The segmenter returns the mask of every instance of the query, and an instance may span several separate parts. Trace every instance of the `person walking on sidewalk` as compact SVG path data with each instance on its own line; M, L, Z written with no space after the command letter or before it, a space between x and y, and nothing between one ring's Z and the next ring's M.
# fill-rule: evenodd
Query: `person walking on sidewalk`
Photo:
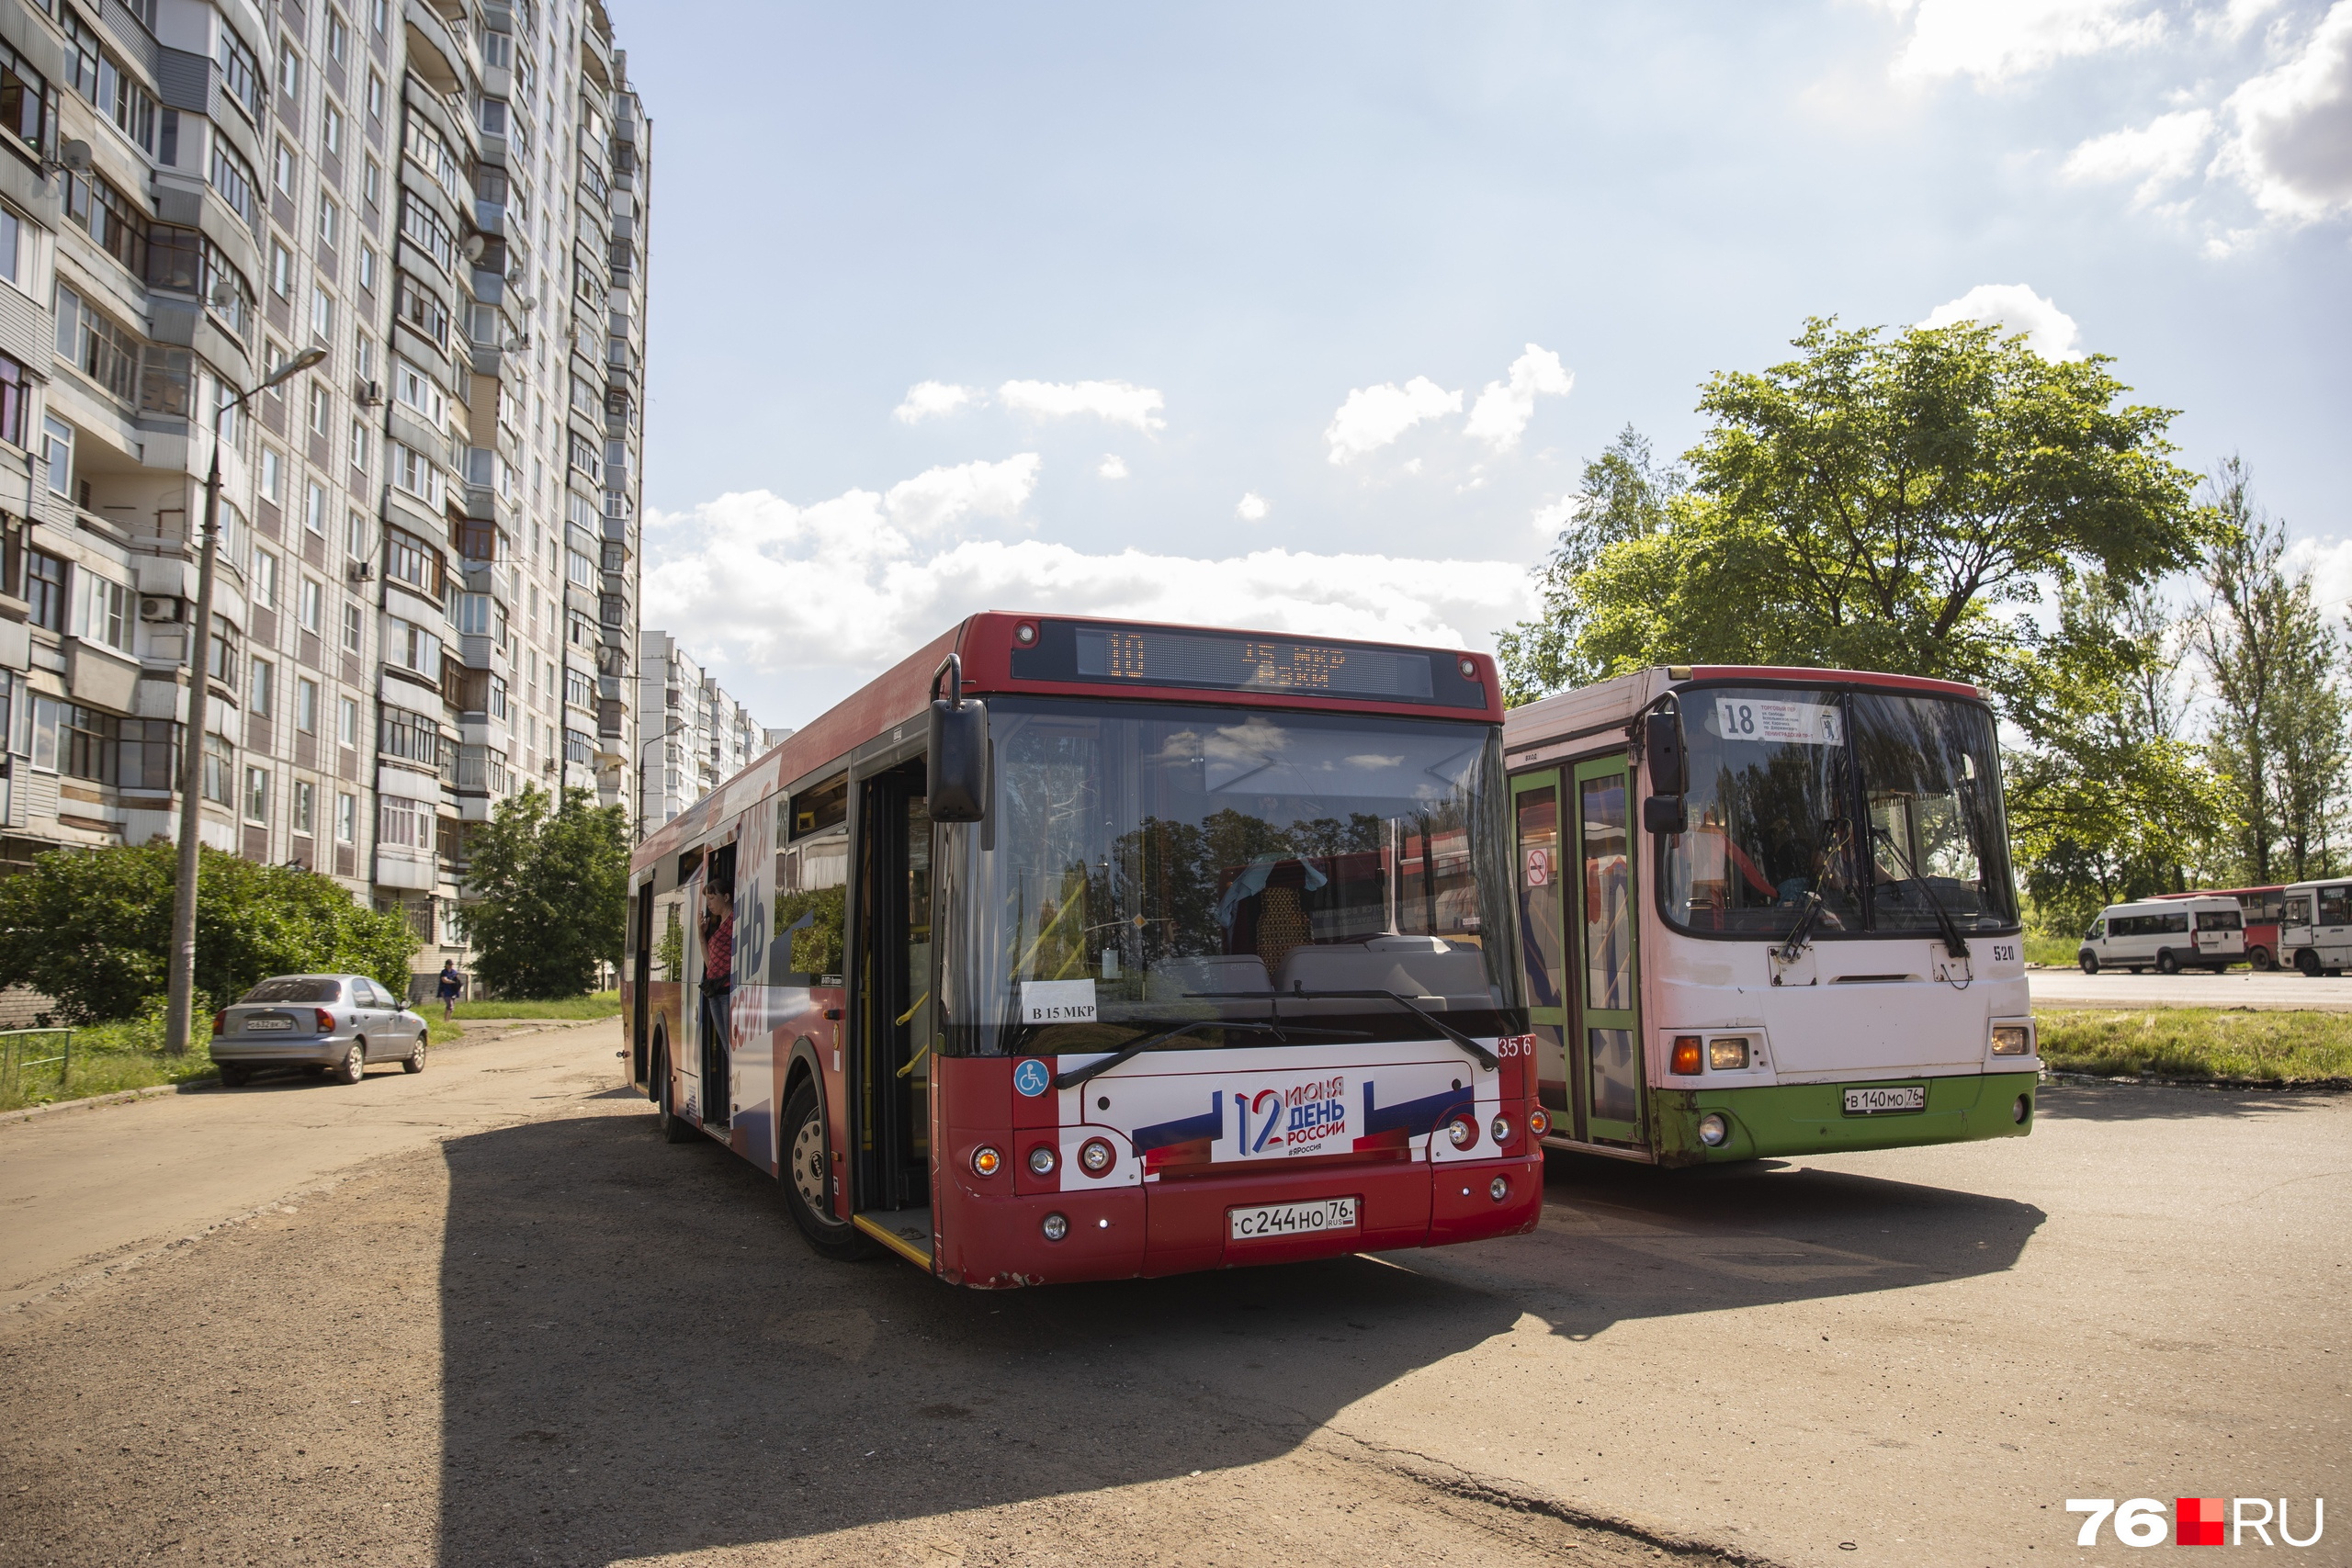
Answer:
M437 978L437 995L444 1007L445 1022L451 1021L454 1015L454 1005L462 993L463 982L454 964L454 960L445 960L445 964Z

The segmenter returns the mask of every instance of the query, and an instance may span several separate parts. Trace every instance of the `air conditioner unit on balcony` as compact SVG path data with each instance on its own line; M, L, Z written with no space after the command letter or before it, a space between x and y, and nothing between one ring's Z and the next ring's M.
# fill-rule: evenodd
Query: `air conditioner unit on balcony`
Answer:
M184 602L175 596L141 595L140 601L140 619L145 622L157 623L177 623L184 618L185 610Z
M368 581L372 576L372 564L365 560L354 560L348 564L347 574L350 581L356 582Z
M357 382L355 392L356 400L363 407L378 407L384 403L385 398L381 383L374 379Z

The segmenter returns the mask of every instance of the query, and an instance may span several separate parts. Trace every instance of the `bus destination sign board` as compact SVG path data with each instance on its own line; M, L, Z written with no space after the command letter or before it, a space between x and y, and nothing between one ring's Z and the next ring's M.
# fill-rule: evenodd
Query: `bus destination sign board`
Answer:
M1378 647L1227 632L1094 626L1050 621L1041 624L1037 647L1012 652L1012 673L1019 678L1122 686L1277 693L1481 708L1487 704L1483 682L1463 675L1458 656L1422 649Z

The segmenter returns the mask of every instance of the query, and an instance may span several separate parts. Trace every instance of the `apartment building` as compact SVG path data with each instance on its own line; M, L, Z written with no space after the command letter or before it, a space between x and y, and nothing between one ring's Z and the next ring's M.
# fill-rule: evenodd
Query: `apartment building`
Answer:
M636 767L630 661L636 638L650 126L597 0L0 0L0 870L51 847L136 843L177 833L180 748L200 746L203 840L253 860L309 865L413 922L422 975L458 956L469 828L526 783L632 801ZM205 486L218 428L222 486L213 624L193 626ZM277 389L231 411L239 394L314 344L326 357ZM203 735L184 734L196 670L209 691Z
M664 630L646 629L639 637L637 727L644 750L638 811L639 838L666 822L791 734L792 729L763 727L743 704L729 694Z

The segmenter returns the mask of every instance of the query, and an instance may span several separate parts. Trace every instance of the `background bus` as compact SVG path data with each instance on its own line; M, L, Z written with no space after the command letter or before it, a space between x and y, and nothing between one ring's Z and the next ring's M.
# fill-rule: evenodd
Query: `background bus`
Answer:
M1516 823L1524 964L1552 1146L1671 1165L2025 1134L2030 1127L2040 1064L2023 967L1992 713L1972 687L1940 681L1805 669L1679 667L1645 671L1512 709L1505 731Z
M2284 885L2151 895L2154 898L2227 897L2236 899L2241 907L2246 959L2254 970L2267 972L2288 961L2281 955L2280 925L2286 890Z
M1149 1274L1464 1240L1532 1229L1540 1212L1542 1150L1520 969L1497 682L1490 660L1451 651L990 613L972 618L838 705L648 839L633 857L625 1007L630 1070L674 1142L710 1135L780 1179L788 1207L818 1249L839 1257L883 1246L956 1283L1000 1286Z

